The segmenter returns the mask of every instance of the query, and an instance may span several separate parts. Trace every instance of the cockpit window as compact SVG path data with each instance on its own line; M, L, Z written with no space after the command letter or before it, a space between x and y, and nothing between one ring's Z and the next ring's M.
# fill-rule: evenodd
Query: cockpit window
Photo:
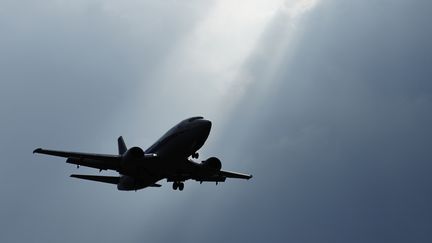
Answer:
M196 120L203 119L203 117L199 116L197 117L193 117L188 119L188 122L191 122Z

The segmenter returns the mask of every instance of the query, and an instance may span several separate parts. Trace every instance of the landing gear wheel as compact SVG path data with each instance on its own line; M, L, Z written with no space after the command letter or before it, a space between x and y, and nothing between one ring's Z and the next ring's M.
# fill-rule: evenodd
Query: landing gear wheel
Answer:
M192 154L192 158L197 159L199 158L199 153L195 152L197 153Z
M172 190L177 190L177 189L179 186L177 182L174 182L172 188L174 189Z
M184 183L180 182L178 186L178 188L181 192L184 188Z

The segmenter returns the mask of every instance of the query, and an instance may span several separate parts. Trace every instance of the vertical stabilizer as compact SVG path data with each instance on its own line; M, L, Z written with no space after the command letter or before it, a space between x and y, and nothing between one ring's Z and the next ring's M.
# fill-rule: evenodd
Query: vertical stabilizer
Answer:
M119 155L123 155L127 150L127 148L122 136L121 135L118 139L118 149Z

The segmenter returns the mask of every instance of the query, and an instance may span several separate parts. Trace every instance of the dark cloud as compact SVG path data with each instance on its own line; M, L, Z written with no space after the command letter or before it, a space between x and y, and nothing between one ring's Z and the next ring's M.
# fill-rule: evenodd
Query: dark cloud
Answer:
M200 229L205 230L216 224L218 230L208 230L204 237L214 236L215 242L224 238L239 240L290 242L404 242L408 241L429 242L432 236L429 231L432 199L430 193L432 182L428 173L431 169L432 154L430 150L431 127L431 70L428 66L431 61L431 32L425 30L429 17L427 10L431 5L426 2L385 1L378 3L333 1L320 4L307 18L306 28L295 51L286 55L270 82L274 85L265 98L261 98L263 83L254 83L237 110L227 129L227 134L236 134L233 143L237 144L231 158L254 166L255 177L250 184L226 196L235 201L224 208L224 213L214 217L212 223L203 223ZM266 63L271 57L264 54L251 61L251 72L261 75ZM268 33L274 37L264 38L263 47L272 46L281 34L270 29ZM279 21L275 21L274 26L284 26Z

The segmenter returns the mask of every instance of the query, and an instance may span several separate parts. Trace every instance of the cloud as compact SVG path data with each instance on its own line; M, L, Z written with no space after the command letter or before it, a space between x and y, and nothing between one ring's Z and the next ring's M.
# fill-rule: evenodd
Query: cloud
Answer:
M137 214L131 211L123 212L126 205L135 205L137 194L119 196L114 187L84 183L68 178L73 170L60 159L32 155L31 151L38 147L112 153L116 151L115 138L125 133L135 113L146 112L142 110L127 111L134 100L131 96L136 88L152 81L146 79L165 57L176 43L189 30L205 11L206 6L198 5L193 6L178 4L176 11L156 3L144 5L138 4L129 17L123 16L128 10L113 11L110 7L115 2L95 1L68 2L52 1L29 1L25 4L3 0L0 4L0 54L0 111L3 115L0 124L2 158L0 176L0 190L3 199L0 206L2 232L0 241L10 242L19 241L91 241L98 240L118 242L128 234L134 236L144 225L135 225ZM154 196L154 202L147 201L149 210L161 201ZM117 126L110 125L110 121L121 117ZM101 200L101 192L114 193ZM80 173L95 173L94 170L83 169ZM130 144L144 145L135 140L129 139ZM150 210L144 213L148 217L153 217ZM151 128L157 131L159 127L153 123ZM133 3L129 2L127 6L133 9ZM146 14L138 15L139 10ZM166 129L161 125L160 130Z
M380 5L373 9L364 2L349 3L332 1L317 6L302 25L303 31L294 51L284 52L272 75L267 75L271 84L263 91L261 82L253 82L226 125L223 137L231 136L230 142L220 141L217 148L224 150L225 164L237 168L251 167L254 178L247 186L235 184L206 202L224 202L219 209L224 214L212 215L212 223L196 224L203 237L221 240L216 232L207 229L216 224L220 232L231 232L223 237L237 240L247 237L255 241L334 242L402 242L413 239L426 243L431 237L427 230L430 204L430 177L423 171L429 171L432 155L426 145L432 132L428 125L432 118L427 110L431 107L430 72L422 63L429 63L430 42L431 34L424 32L423 26L428 15L423 9L428 7L426 2L407 3L402 2ZM259 77L267 71L265 62L272 59L268 52L259 52L259 48L272 49L278 36L270 35L257 49L259 59L250 61L252 73ZM274 21L275 26L285 26L286 22ZM231 231L231 225L241 225ZM413 16L402 13L417 13ZM231 198L229 204L224 198ZM233 224L224 224L227 220Z
M331 1L255 1L246 3L183 1L63 1L29 2L24 6L13 1L3 1L0 6L0 110L3 114L0 124L2 157L0 176L2 241L134 241L138 242L195 241L216 242L225 241L364 242L429 242L430 208L430 126L431 89L430 80L431 34L428 30L430 2L422 1L349 2L335 0ZM31 155L35 146L110 153L115 151L115 137L124 135L128 144L146 147L178 120L198 113L214 120L212 133L202 153L203 158L214 155L221 158L225 169L253 173L255 178L247 182L231 180L223 185L188 183L184 192L176 193L166 187L131 193L120 193L110 186L73 180L67 177L74 171L58 159ZM95 173L88 168L81 173Z

